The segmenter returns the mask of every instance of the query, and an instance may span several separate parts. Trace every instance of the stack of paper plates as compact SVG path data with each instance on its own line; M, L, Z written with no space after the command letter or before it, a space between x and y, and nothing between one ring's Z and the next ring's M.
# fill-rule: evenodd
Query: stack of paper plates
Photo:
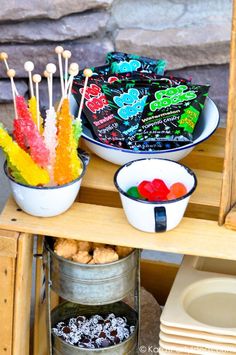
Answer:
M236 261L232 261L186 256L177 275L171 291L163 311L161 318L160 347L160 354L201 354L205 355L212 354L236 354Z

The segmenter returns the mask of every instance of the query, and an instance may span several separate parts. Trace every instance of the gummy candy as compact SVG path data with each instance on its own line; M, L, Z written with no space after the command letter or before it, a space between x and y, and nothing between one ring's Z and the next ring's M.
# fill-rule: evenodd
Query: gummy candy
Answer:
M178 198L185 195L187 192L187 190L183 183L178 182L173 184L170 187L170 191L167 196L167 199L170 200Z
M160 190L161 191L163 195L167 196L167 195L170 191L163 180L159 179L154 179L152 182L153 187L157 190Z
M139 192L136 186L132 186L132 187L128 189L127 194L132 197L137 198L142 198L142 197Z
M143 181L139 184L137 188L139 193L140 193L140 195L146 198L149 198L150 195L155 192L155 190L151 182L149 181L143 180L145 181Z
M187 192L187 190L183 183L178 182L171 185L170 190L162 179L158 179L156 178L151 181L143 180L137 187L133 186L128 189L127 194L132 197L142 199L142 198L152 202L165 201L178 198L179 197L184 196Z

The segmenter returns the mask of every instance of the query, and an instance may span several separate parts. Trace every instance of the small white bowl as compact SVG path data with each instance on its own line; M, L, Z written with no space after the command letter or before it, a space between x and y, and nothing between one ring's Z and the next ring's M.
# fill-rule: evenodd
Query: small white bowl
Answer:
M39 217L51 217L56 216L64 212L69 209L75 200L80 188L81 182L86 169L86 166L83 160L81 158L82 166L82 172L80 176L76 179L69 183L64 185L48 187L42 187L26 185L15 181L14 179L8 171L7 162L5 162L4 167L4 171L8 179L13 196L18 206L25 212L31 215Z
M146 158L129 162L119 168L114 176L114 183L120 195L122 205L128 221L132 226L142 231L149 232L164 232L175 228L181 221L189 201L191 194L195 191L197 184L197 178L191 169L179 163L169 160L153 158ZM180 182L184 184L187 190L186 194L176 199L153 202L133 197L127 194L127 190L133 186L138 186L140 182L146 180L151 181L156 178L163 180L169 188L174 183Z
M97 155L103 159L118 165L122 165L130 161L146 158L156 158L169 159L173 161L178 161L182 159L190 153L196 145L209 138L217 128L219 123L219 112L214 102L209 98L207 97L205 105L195 129L194 134L194 141L182 147L171 149L150 152L140 151L139 152L107 145L93 138L91 131L86 127L83 128L82 137L90 151ZM71 97L70 103L72 115L76 115L78 111L78 106L76 101L72 95Z

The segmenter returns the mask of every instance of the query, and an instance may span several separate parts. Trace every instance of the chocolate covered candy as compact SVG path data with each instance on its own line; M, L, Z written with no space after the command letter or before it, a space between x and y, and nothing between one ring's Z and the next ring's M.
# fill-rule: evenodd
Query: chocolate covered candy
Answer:
M115 316L112 312L106 316L94 315L88 318L82 315L72 318L68 319L63 322L58 322L52 330L55 335L61 338L68 343L72 345L77 346L81 348L94 349L99 348L103 348L115 345L128 339L135 330L135 326L129 325L126 318L124 317Z

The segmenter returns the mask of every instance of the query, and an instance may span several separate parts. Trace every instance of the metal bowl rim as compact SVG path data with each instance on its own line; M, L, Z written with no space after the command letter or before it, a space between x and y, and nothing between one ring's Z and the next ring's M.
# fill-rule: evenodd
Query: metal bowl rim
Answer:
M131 258L134 253L137 254L138 250L139 249L134 248L134 250L129 254L125 257L118 260L110 263L96 264L85 264L69 260L58 255L51 249L46 239L44 243L45 246L48 251L56 258L69 264L76 265L83 267L95 268L98 267L108 267L112 265L116 265L123 262L129 258Z

